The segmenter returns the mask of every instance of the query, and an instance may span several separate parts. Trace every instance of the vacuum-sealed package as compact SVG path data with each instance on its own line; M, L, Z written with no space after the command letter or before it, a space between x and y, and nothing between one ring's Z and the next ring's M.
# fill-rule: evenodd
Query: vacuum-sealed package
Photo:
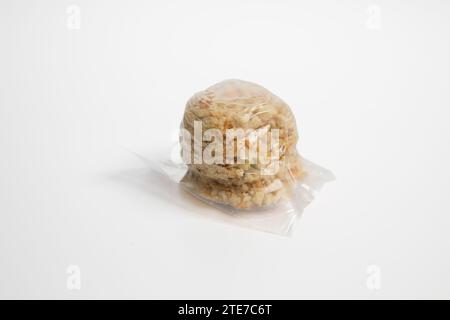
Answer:
M281 99L260 85L245 81L232 79L223 81L195 94L187 103L181 124L179 139L179 161L171 160L164 162L163 170L191 194L216 208L229 214L232 220L240 224L266 231L281 234L288 234L297 217L311 200L324 183L334 178L331 172L316 165L301 157L297 151L298 134L296 120L290 107Z

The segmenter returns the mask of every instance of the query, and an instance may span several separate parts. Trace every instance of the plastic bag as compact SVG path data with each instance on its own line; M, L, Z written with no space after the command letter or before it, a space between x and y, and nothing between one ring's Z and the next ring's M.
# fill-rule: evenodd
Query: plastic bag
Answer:
M180 141L170 158L159 162L160 169L173 181L179 184L194 196L216 208L229 214L232 220L236 223L269 232L288 235L297 217L312 200L315 194L326 182L334 179L332 173L300 157L296 148L298 137L295 118L288 105L266 89L253 83L239 80L226 80L194 95L187 103L180 130Z

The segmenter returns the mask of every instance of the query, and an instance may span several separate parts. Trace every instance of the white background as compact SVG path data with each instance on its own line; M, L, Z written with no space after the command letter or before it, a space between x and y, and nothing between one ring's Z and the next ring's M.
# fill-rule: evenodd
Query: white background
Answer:
M450 298L450 128L450 2L442 1L88 1L0 1L0 298L441 298ZM258 82L288 102L296 114L300 133L299 150L305 157L333 171L338 180L327 185L297 223L292 237L288 238L239 227L216 218L216 212L155 176L129 150L144 152L168 146L179 124L186 100L194 93L228 77ZM81 270L81 290L69 290L67 269L72 264ZM76 5L81 10L78 30L76 12L69 5Z

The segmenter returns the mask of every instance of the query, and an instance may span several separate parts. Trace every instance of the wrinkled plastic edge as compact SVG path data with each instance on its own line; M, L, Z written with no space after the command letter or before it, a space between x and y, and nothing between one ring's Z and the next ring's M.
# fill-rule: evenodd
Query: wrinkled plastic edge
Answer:
M221 211L227 214L232 219L227 219L238 225L262 231L285 236L290 236L296 221L302 215L304 210L314 199L326 183L330 182L336 179L332 172L302 157L302 164L306 173L305 177L298 181L295 186L293 197L289 200L267 208L255 209L237 209L230 206L215 202L200 195L195 192L190 188L182 183L182 179L188 170L187 166L180 162L172 160L174 157L168 153L163 153L150 158L146 158L134 152L131 152L147 164L150 168L168 179L173 183L177 184L196 198Z

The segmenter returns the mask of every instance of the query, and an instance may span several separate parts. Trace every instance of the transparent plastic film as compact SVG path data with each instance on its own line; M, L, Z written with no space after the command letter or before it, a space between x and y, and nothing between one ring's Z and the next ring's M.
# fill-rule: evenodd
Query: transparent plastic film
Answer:
M266 89L254 83L234 79L223 81L195 94L187 103L180 127L180 140L175 152L164 160L158 162L159 169L174 182L179 184L192 195L213 207L229 214L229 219L236 223L269 232L280 234L288 234L297 217L310 202L325 183L334 179L332 173L302 158L297 151L298 134L294 114L286 103Z

